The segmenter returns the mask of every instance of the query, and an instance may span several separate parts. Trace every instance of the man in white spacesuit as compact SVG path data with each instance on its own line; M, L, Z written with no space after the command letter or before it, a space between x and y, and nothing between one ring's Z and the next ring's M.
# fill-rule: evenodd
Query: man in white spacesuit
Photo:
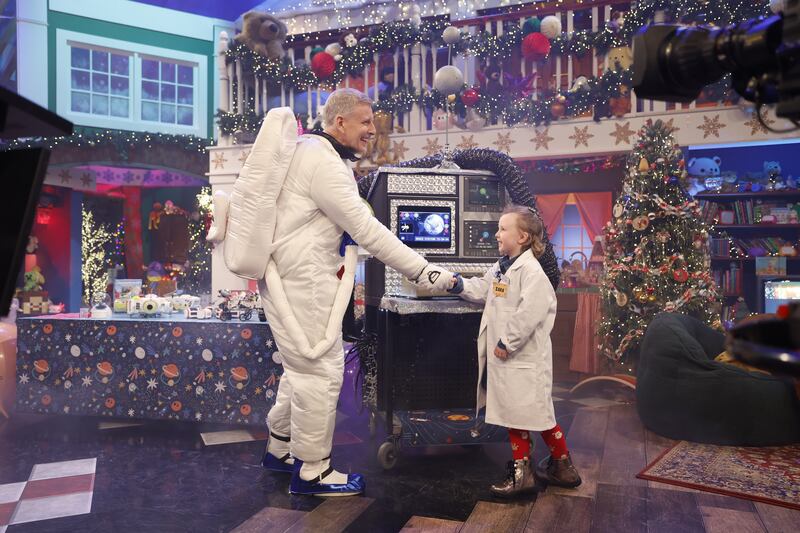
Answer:
M334 305L342 271L343 260L340 250L346 233L375 257L410 279L433 289L447 290L452 274L427 262L424 258L406 246L372 215L368 206L359 196L354 176L344 159L356 160L356 155L365 153L368 142L375 133L371 101L357 90L341 89L330 94L324 109L324 132L303 135L299 139L277 202L277 214L272 255L286 297L267 290L265 282L259 284L269 323L283 361L284 373L280 382L275 404L268 416L270 438L262 464L266 469L293 472L289 491L296 494L331 495L360 494L365 486L362 475L339 473L329 464L338 398L343 378L344 356L341 338L339 305ZM308 346L321 345L334 320L339 320L332 346L321 354L308 355ZM297 324L309 341L300 346L290 330ZM293 313L292 322L285 316L289 307Z

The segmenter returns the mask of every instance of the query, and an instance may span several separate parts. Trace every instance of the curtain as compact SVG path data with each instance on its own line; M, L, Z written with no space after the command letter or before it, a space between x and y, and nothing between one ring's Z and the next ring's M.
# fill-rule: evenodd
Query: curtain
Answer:
M581 193L577 192L573 194L583 222L584 227L589 235L590 241L594 242L596 235L602 235L603 229L606 223L611 220L612 214L612 192L589 192Z
M562 224L563 215L567 199L569 195L568 193L562 194L536 195L536 203L542 217L542 220L549 237L554 230Z
M143 266L141 200L141 188L133 186L121 187L125 196L124 207L125 231L124 246L126 261L126 270L128 278L141 278L143 273Z

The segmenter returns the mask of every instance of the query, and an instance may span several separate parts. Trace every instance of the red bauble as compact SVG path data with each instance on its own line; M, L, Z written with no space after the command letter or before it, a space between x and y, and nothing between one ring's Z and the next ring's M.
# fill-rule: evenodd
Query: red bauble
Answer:
M328 53L323 51L316 54L314 56L311 60L311 69L316 74L319 79L324 80L329 79L335 71L336 63L335 59Z
M472 107L477 104L480 97L479 91L474 88L467 88L461 95L461 100L464 105L468 107Z
M549 54L551 47L551 42L542 33L534 32L525 37L522 42L522 54L527 60L539 61L543 59Z

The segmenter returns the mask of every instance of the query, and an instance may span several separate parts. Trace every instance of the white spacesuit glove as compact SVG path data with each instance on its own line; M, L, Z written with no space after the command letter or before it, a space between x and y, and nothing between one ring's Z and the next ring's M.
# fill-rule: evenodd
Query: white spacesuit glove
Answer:
M442 292L446 292L452 285L453 277L453 273L440 266L429 263L422 271L414 282L419 286L424 289Z

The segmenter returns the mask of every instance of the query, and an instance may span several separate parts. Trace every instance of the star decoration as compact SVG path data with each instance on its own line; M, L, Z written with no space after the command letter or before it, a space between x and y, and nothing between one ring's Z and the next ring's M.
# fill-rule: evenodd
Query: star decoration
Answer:
M582 145L588 148L588 142L590 138L594 137L594 135L587 132L589 127L588 125L582 128L574 127L574 134L568 137L574 141L574 147L576 148Z
M157 386L157 382L155 378L150 378L147 382L147 388L148 390L152 390L156 388Z
M70 335L72 334L67 334L65 335L65 339L67 342L71 341L72 336Z
M59 173L59 175L61 179L61 183L67 183L71 180L71 176L69 170L65 169Z
M497 140L492 143L497 146L498 150L503 152L510 153L511 144L513 144L517 141L511 139L511 133L502 134L498 132L497 135Z
M23 373L19 377L19 381L21 384L25 384L29 383L29 379L30 379L28 375Z
M268 348L271 348L273 346L273 342L272 339L268 339L265 343Z
M250 152L248 151L241 151L240 157L238 159L241 164L244 164Z
M536 132L535 137L530 140L535 144L535 150L539 150L540 148L544 148L545 150L549 150L549 143L555 139L549 136L549 128L545 127L543 131L536 129L535 132Z
M439 144L439 139L436 137L432 138L426 138L426 143L423 149L425 151L427 156L431 156L441 152L442 148L443 148L441 144Z
M127 412L128 416L131 417L135 416L135 412L134 409L129 409Z
M215 392L220 393L225 391L226 389L226 385L221 381L217 381L215 384Z
M81 179L82 184L86 187L90 187L92 181L91 176L92 175L88 173L84 173L81 178Z
M720 122L720 115L718 114L710 119L704 115L703 118L704 124L697 126L697 129L703 130L704 135L704 139L712 135L718 138L720 137L719 130L727 126Z
M405 158L405 153L410 149L404 145L406 141L402 140L401 141L392 143L392 151L394 152L395 160L400 161Z
M636 134L630 128L630 122L628 121L621 125L618 123L614 123L615 131L608 134L615 138L615 146L622 143L630 144L630 137Z
M200 337L197 337L196 340L196 344L198 345L202 345L203 341L204 340Z
M228 161L224 158L224 154L221 152L217 152L216 154L215 152L213 159L214 169L223 168L224 168L224 164Z
M196 414L195 412L195 418L198 422L199 421L202 419L202 414L201 412L197 412Z
M743 123L751 129L750 135L753 136L759 133L764 134L768 134L769 132L761 122L759 121L756 110L754 110L749 120ZM763 114L761 116L764 122L770 127L776 121Z
M474 135L467 136L461 135L461 142L457 146L458 148L466 150L467 149L472 149L477 147L478 145L473 139Z
M664 124L667 130L674 134L676 132L680 130L680 128L674 125L674 119L669 119L668 121L664 121Z
M82 378L82 386L87 387L91 386L92 384L92 379L90 376L86 376Z

